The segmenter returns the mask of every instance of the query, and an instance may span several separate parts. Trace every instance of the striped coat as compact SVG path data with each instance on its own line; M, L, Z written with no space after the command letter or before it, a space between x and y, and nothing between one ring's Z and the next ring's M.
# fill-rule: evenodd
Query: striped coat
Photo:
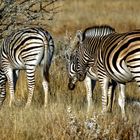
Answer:
M71 50L70 53L67 54L66 57L68 59L67 66L69 78L69 82L68 85L69 89L74 89L75 86L77 81L78 81L77 74L79 70L80 72L80 68L78 68L78 62L77 60L79 59L77 54L79 53L82 57L83 55L81 54L83 49L84 50L85 50L92 46L92 41L91 41L87 38L91 38L95 36L105 36L113 32L115 32L115 29L109 26L105 25L104 26L100 26L100 30L98 27L98 26L86 28L83 32L79 31L77 31L76 36L73 40L74 40L70 45ZM92 60L91 58L89 62L88 69L86 64L85 70L86 68L87 70L86 77L84 80L84 82L86 87L87 93L88 109L88 111L92 103L92 93L95 86L95 81L98 80L97 73L96 74L96 69L91 66L95 63L94 58ZM108 100L109 98L108 105L108 110L110 110L111 112L112 106L112 102L110 101L112 97L112 93L114 93L114 89L110 89L108 93ZM85 55L84 58L81 59L83 62L87 60L86 59L88 60L89 59L87 58L91 56ZM115 86L117 85L115 84L114 84ZM78 49L80 48L81 50ZM90 80L92 79L93 81ZM93 83L93 88L92 86ZM84 54L86 54L85 52Z
M134 79L137 83L139 87L140 85L140 35L140 30L137 30L125 33L118 34L120 33L113 33L103 37L100 36L91 38L93 46L86 49L86 55L91 56L88 61L84 61L83 65L81 61L79 61L81 69L82 68L84 68L93 57L95 61L93 67L96 68L98 77L101 84L102 90L102 95L105 99L106 98L107 88L106 88L109 84L109 80L112 79L117 82L118 82L121 88L121 90L119 98L119 103L121 107L122 105L122 115L124 118L125 114L124 106L125 104L125 84L128 82L132 81ZM82 79L87 71L81 70L78 76ZM92 50L96 50L97 51L92 51Z
M10 92L10 107L14 99L14 88L16 84L16 80L18 75L16 71L21 70L25 70L27 75L28 87L28 89L29 93L27 102L26 107L30 106L33 94L35 83L35 74L36 66L40 65L41 70L41 74L43 79L42 85L43 84L44 89L45 93L45 107L47 103L49 75L49 69L53 55L54 51L54 42L52 37L48 32L41 28L36 27L34 28L25 28L12 33L6 38L3 41L0 50L0 76L1 74L0 83L1 87L3 91L1 92L0 97L0 104L2 104L5 98L5 93L6 95L4 88L5 88L6 80L8 80Z

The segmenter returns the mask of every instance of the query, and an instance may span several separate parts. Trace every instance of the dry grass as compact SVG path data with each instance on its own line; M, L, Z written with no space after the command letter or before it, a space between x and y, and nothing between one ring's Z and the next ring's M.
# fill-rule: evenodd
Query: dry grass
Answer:
M121 32L130 30L135 28L139 28L140 21L139 14L140 16L139 6L140 2L136 0L129 0L125 1L119 0L106 0L108 1L100 0L75 0L72 2L68 0L67 0L63 3L62 7L63 9L61 13L62 14L57 15L56 19L57 20L52 23L53 25L53 31L58 35L62 33L63 34L67 29L69 32L73 32L78 29L82 29L89 26L104 24L108 24L114 27L117 31Z
M128 120L124 122L121 118L120 108L118 107L117 100L117 93L113 113L105 116L100 116L101 106L101 92L98 83L94 92L93 109L90 114L87 115L86 110L86 104L87 106L85 89L83 83L79 83L74 91L69 91L67 87L67 75L64 58L59 54L64 54L65 49L65 39L64 37L66 30L71 33L74 34L77 29L82 29L91 25L106 24L112 25L117 31L121 32L140 27L139 8L140 2L136 0L129 0L125 1L119 0L106 0L108 1L100 0L75 0L72 2L67 0L62 3L62 12L58 14L55 20L49 23L50 25L49 31L50 30L55 39L56 45L55 57L58 58L53 61L50 71L51 76L50 85L51 94L50 95L48 108L44 110L43 105L44 97L41 85L41 81L38 69L36 73L36 88L31 108L25 111L24 107L27 97L26 77L23 71L20 73L20 77L17 84L16 97L16 105L10 109L8 106L9 98L9 94L7 89L7 97L4 103L4 105L0 112L0 139L3 140L51 140L65 140L78 139L89 140L93 139L106 140L136 140L140 139L140 106L135 103L134 105L134 101L140 101L140 96L136 89L138 89L135 83L131 83L127 84L126 98L127 97L126 109Z

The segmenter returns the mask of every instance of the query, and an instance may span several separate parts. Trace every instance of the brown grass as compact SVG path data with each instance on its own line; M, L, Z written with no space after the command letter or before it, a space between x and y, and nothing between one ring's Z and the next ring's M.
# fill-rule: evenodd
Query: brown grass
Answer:
M57 20L52 23L53 25L53 32L57 33L58 35L62 33L63 35L67 29L70 32L74 32L78 29L82 29L89 26L104 24L108 24L114 27L117 31L121 32L126 31L137 28L139 28L140 21L139 16L140 12L139 10L139 6L140 2L136 0L129 0L125 1L119 0L114 0L116 1L110 0L105 1L103 0L75 0L72 2L68 0L66 0L62 5L62 11L61 13L57 15L56 19Z
M98 82L94 92L93 109L90 114L87 115L86 110L86 105L87 105L85 88L83 83L79 83L74 91L68 91L67 84L68 81L64 57L59 54L64 54L66 48L65 45L65 38L64 38L66 30L71 33L74 34L77 29L84 29L85 27L102 24L108 24L114 27L117 31L121 32L126 31L140 27L140 17L139 19L140 12L139 8L140 2L136 0L129 0L125 1L119 0L106 0L108 1L100 0L75 0L72 2L67 0L62 3L60 3L62 11L56 16L55 20L49 23L50 27L48 30L50 30L55 39L56 48L55 55L56 59L53 62L50 71L51 78L50 83L50 88L51 92L49 100L49 104L47 109L43 109L44 96L39 73L37 69L36 76L36 87L31 108L27 110L24 109L28 93L26 83L26 76L23 71L20 73L20 77L17 84L16 95L16 105L11 108L8 107L9 99L9 93L7 89L7 97L0 112L0 139L4 140L66 140L80 139L87 140L95 139L106 140L136 140L140 139L140 106L133 104L133 101L140 101L140 96L136 89L138 89L135 83L131 83L127 84L126 96L127 98L126 109L128 120L124 122L121 118L120 109L117 102L118 91L116 94L116 98L113 113L102 116L100 115L101 107L101 91ZM72 107L67 110L69 106Z

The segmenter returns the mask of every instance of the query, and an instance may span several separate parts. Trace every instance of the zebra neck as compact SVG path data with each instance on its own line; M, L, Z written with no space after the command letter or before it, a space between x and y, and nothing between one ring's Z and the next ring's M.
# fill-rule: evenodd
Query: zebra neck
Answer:
M93 68L95 67L90 67L87 73L87 76L94 80L97 80L98 79L96 69Z

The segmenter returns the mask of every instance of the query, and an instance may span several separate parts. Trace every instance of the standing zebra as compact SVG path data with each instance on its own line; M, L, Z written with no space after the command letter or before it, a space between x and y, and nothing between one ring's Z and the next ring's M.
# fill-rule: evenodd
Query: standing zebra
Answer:
M91 46L92 44L90 41L88 44L84 44L85 42L83 41L90 37L94 36L98 36L100 33L103 36L107 35L115 31L116 30L109 26L101 26L99 31L98 29L97 31L96 27L90 27L85 29L84 32L82 32L78 31L75 38L74 37L74 41L69 44L71 45L70 48L71 48L70 52L66 54L66 57L68 61L67 66L69 79L68 88L72 90L73 88L74 90L75 85L78 80L77 77L77 73L78 69L77 66L77 62L78 58L77 57L78 49L80 46L80 44L82 49L83 45L87 45ZM86 85L87 97L88 105L87 109L89 112L92 102L92 93L94 89L96 81L98 78L96 72L96 70L92 68L92 66L94 63L94 59L92 59L91 61L90 59L90 64L88 68L88 70L86 74L86 78L84 79L85 87ZM112 106L112 102L110 101L112 97L111 89L110 88L108 95L109 96L108 99L109 99L108 104L108 110L110 110L111 112ZM81 42L84 42L82 45L81 46ZM115 86L116 86L115 82L114 85ZM112 90L114 90L113 88Z
M1 89L0 100L0 104L1 106L5 98L6 93L5 91L6 81L8 80L10 92L10 101L9 105L11 106L14 100L14 91L18 74L18 70L25 70L27 75L28 87L29 94L27 100L26 107L30 106L34 90L35 82L35 75L36 65L40 65L41 70L41 74L43 78L43 80L42 84L44 89L45 95L45 99L44 103L45 107L47 105L48 95L49 72L49 70L54 51L54 43L53 39L49 33L41 28L36 27L34 28L25 28L12 33L6 38L4 39L0 48L0 85Z
M79 47L80 50L83 56L86 51L86 55L90 56L89 60L84 61L80 53L78 54L79 62L79 70L77 76L78 79L81 80L85 77L86 73L85 67L88 65L88 61L89 61L93 58L95 59L95 63L92 67L96 68L100 84L101 84L102 92L102 98L106 98L107 94L107 89L110 78L119 83L119 85L121 89L120 95L118 101L119 105L122 106L122 117L125 117L125 112L124 108L125 104L125 85L126 83L131 81L134 79L137 83L140 88L140 30L134 30L134 31L123 33L113 33L106 36L97 36L90 38L92 41L92 47L91 45L88 49L86 48L85 50ZM97 51L92 51L92 50L96 50Z

